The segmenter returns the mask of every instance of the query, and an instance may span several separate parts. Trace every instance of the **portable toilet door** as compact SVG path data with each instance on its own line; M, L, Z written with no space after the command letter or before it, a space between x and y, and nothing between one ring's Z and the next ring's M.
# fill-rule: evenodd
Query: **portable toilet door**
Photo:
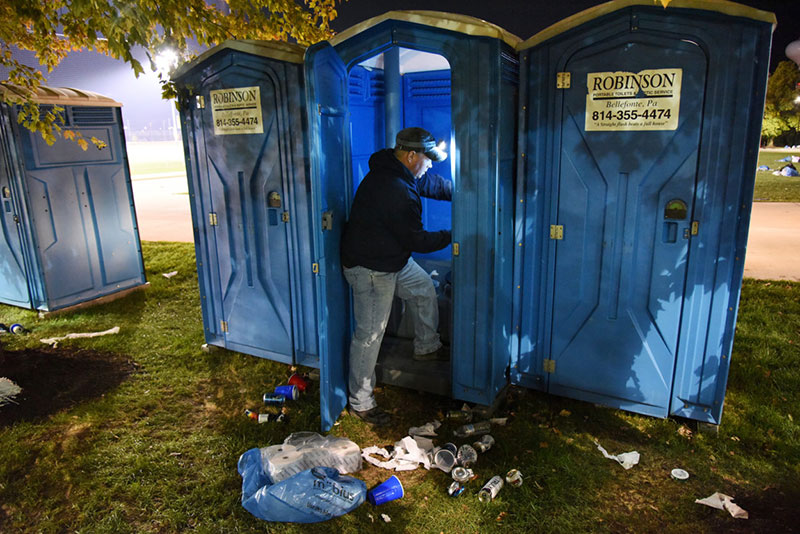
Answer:
M122 123L121 104L107 97L79 89L42 87L34 97L44 113L57 106L63 109L63 130L79 133L86 140L97 138L103 146L90 142L86 151L76 142L59 137L53 145L48 145L39 134L24 129L17 122L18 106L2 101L0 184L2 235L0 239L0 269L4 282L0 290L0 302L45 311L62 309L142 286L146 283L136 219ZM0 99L17 89L3 85Z
M309 184L306 159L302 72L303 48L297 45L263 41L226 41L179 68L174 77L180 90L180 107L204 326L207 343L285 363L319 366L311 249Z
M675 415L715 423L720 421L739 299L768 67L773 15L733 3L690 0L673 0L666 9L645 1L613 1L568 18L521 44L521 96L517 234L523 246L517 248L515 276L522 290L515 300L515 319L521 327L518 349L512 361L512 382L552 393L660 417Z
M416 257L419 264L430 267L443 264L452 271L453 297L451 355L452 366L434 369L435 362L414 362L409 351L405 356L405 368L397 368L395 375L409 374L421 390L429 387L431 381L444 383L454 398L489 405L507 383L506 371L511 351L511 294L513 246L513 195L517 77L515 46L520 40L497 27L471 17L433 12L390 12L354 26L328 41L311 46L306 53L307 100L310 129L314 222L327 220L332 224L316 233L322 293L319 301L327 303L327 315L319 319L326 324L327 337L321 348L332 382L341 381L332 413L346 403L346 378L350 328L349 317L343 313L349 306L349 289L343 277L339 257L341 230L358 183L365 172L363 164L371 151L393 146L395 133L403 127L421 126L445 138L448 144L448 168L438 173L451 175L455 184L451 210L440 211L440 224L452 224L453 238L452 259ZM442 57L447 73L436 72L434 105L416 114L403 115L406 103L420 111L422 102L411 102L402 93L403 73L396 58L408 51ZM364 110L366 102L352 78L356 76L382 86L383 96L374 100L381 110ZM380 76L364 77L364 68L385 70ZM425 73L413 73L407 79L425 80ZM368 63L383 53L379 64ZM444 117L451 123L442 128Z

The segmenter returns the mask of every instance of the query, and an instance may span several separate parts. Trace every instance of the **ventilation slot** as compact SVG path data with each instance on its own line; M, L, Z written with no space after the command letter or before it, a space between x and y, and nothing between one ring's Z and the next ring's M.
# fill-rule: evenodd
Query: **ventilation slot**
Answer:
M73 125L80 126L99 124L113 124L115 121L115 108L111 107L72 107Z
M414 80L410 85L410 94L414 97L424 98L427 97L435 97L450 96L450 82L449 78L440 79Z

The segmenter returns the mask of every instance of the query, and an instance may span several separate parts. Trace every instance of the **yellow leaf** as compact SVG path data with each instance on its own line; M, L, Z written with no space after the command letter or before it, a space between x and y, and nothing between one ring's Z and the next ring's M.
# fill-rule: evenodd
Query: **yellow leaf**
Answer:
M88 143L85 139L81 138L77 140L77 141L82 150L86 151L88 148Z

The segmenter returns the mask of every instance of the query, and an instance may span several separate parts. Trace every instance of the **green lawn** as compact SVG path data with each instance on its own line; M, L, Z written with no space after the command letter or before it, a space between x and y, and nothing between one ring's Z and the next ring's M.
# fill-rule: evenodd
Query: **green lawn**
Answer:
M770 171L756 171L756 181L754 195L754 201L775 202L800 202L800 177L775 176L771 173L789 162L778 161L788 156L800 156L800 150L761 150L759 153L758 166L767 165ZM800 171L800 163L794 163L795 167Z
M61 342L61 348L90 348L124 355L138 365L137 373L103 397L87 401L44 419L0 428L0 532L88 533L255 532L323 533L406 532L416 533L535 532L780 532L794 529L800 492L800 283L745 281L723 420L717 433L704 431L688 421L655 419L512 387L504 414L510 417L508 426L495 428L496 446L480 457L475 469L479 477L460 498L448 497L449 476L438 470L398 473L407 491L404 498L376 508L367 503L342 518L315 525L266 524L240 507L241 480L235 468L239 455L248 449L282 442L290 432L319 429L319 401L309 394L290 406L288 424L257 424L242 415L245 408L258 408L262 394L285 381L291 371L287 365L226 351L202 352L203 335L192 244L143 243L149 288L114 302L70 314L41 319L33 312L0 305L0 322L21 322L33 331L25 336L2 336L8 350L40 347L39 338L122 327L118 335ZM351 416L343 415L332 434L349 437L361 446L390 445L405 436L408 428L429 421L451 406L446 399L392 387L378 388L379 402L396 410L397 425L377 432ZM525 476L522 488L503 488L496 500L485 506L475 496L482 482L515 467ZM746 522L693 502L718 491L731 495L751 516ZM595 439L612 454L636 450L641 454L641 463L628 471L596 451ZM371 487L391 474L367 465L357 475ZM669 472L679 466L692 474L688 481L671 480ZM452 425L444 425L439 442L451 439ZM177 270L179 274L169 280L160 274ZM381 513L391 516L391 524L381 521Z

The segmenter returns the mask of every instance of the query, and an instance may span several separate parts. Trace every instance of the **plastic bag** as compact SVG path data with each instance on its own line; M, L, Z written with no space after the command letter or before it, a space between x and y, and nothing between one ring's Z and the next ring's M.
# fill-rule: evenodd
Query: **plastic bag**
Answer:
M315 467L298 473L276 484L272 484L263 467L260 449L254 448L244 453L239 459L238 470L242 478L242 506L256 517L267 521L280 522L312 523L319 522L343 515L355 509L365 501L367 490L366 485L363 481L347 476L342 476L336 469L329 467Z
M325 437L313 432L298 432L290 435L285 439L283 444L261 448L261 459L266 473L271 483L276 483L307 469L318 466L323 466L335 468L342 474L355 472L360 470L362 465L360 447L348 439L331 436Z

